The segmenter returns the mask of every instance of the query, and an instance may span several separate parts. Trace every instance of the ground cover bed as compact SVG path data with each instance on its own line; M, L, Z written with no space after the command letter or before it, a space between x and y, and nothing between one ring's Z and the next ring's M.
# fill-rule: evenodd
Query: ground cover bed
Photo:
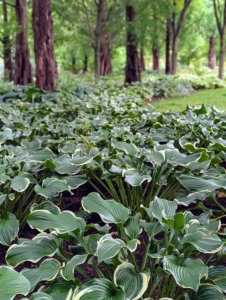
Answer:
M48 93L30 86L24 86L3 90L0 99L0 121L2 129L0 135L0 182L1 186L0 201L1 220L0 225L1 260L0 273L0 294L3 300L12 299L96 299L192 299L226 299L226 269L225 224L226 210L225 199L226 175L225 167L226 153L226 112L204 105L189 107L183 112L158 113L146 100L146 94L131 92L136 86L126 91L105 85L92 87L84 84L76 87L62 88L60 92Z

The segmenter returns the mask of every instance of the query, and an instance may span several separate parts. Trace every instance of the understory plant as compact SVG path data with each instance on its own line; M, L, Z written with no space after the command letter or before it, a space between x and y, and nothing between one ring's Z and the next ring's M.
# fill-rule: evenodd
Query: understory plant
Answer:
M5 283L0 286L1 297L6 300L11 299L17 294L30 295L32 299L68 299L96 300L107 299L116 299L120 300L129 299L188 299L192 300L217 299L226 299L224 295L226 288L226 268L219 263L225 257L226 249L224 241L220 236L219 231L221 224L219 220L212 221L206 217L194 215L190 212L177 212L177 202L155 197L148 207L141 207L148 214L149 220L143 220L139 212L131 216L130 210L114 200L105 200L97 193L91 193L82 199L82 206L87 213L100 215L100 223L91 223L69 211L62 211L49 200L39 205L34 204L28 218L28 224L41 232L31 240L22 238L8 249L6 256L7 266L0 266L1 279ZM20 273L13 269L26 261L36 263L37 267L21 269ZM97 276L92 279L89 273L89 269L95 270ZM36 285L45 282L37 291ZM13 278L15 285L9 285Z

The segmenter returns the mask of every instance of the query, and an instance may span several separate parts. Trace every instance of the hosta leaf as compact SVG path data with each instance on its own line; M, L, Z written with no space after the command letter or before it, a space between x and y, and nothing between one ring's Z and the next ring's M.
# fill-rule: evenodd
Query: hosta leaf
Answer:
M151 181L151 176L149 175L141 175L134 171L125 171L124 173L125 179L123 180L132 186L139 186L144 182L146 181L149 182Z
M191 300L226 300L226 296L222 293L221 292L217 287L209 285L201 285L197 293L193 294L195 295L191 297Z
M41 292L36 292L38 293L32 293L31 298L30 296L29 300L52 300L54 299L50 296L46 294ZM24 299L26 298L22 298L21 300L28 300L28 298Z
M14 296L20 294L27 295L30 289L30 282L22 275L9 267L5 266L0 266L0 291L1 299L8 300L10 300L14 298Z
M26 190L30 183L30 180L27 178L23 176L19 175L11 179L11 186L15 191L22 192Z
M160 233L158 232L163 232L164 230L163 224L162 226L159 222L146 222L145 220L141 220L140 223L143 227L146 232L147 232L149 240L152 240L156 234Z
M2 214L0 220L0 242L1 244L10 246L11 244L11 243L17 235L19 230L19 223L14 214L6 212L7 213Z
M58 178L61 180L66 181L67 185L72 189L75 189L86 183L88 179L86 175L73 175L71 176L62 176Z
M60 272L62 277L66 280L71 280L73 281L75 279L74 274L74 270L76 266L81 264L85 262L87 258L87 254L83 254L85 255L77 255L72 258L65 266L61 268Z
M136 239L133 239L129 241L128 242L126 246L129 250L130 252L134 252L137 248L137 247L140 243L140 241Z
M15 244L11 246L8 250L6 254L6 260L9 265L13 267L15 267L20 264L26 261L37 262L42 258L46 256L52 257L54 255L58 248L58 244L56 239L53 235L44 233L38 235L32 240L27 240L22 243L18 245Z
M136 274L135 269L135 268L132 264L127 262L123 262L122 264L117 267L114 273L114 282L116 286L120 286L125 293L126 295L126 299L131 299L135 300L140 299L146 290L147 289L150 277L149 273L145 270L141 272Z
M55 154L48 148L43 148L45 149L41 149L35 150L30 152L28 157L27 160L32 161L44 161L51 158L55 156Z
M109 234L105 234L97 243L97 251L98 261L100 262L108 259L113 257L118 254L119 251L126 246L124 242L122 240L118 239L113 239L111 235Z
M131 239L135 239L142 231L142 229L139 225L140 220L141 216L140 213L137 213L135 216L131 217L129 217L124 226L126 233Z
M73 156L72 159L72 163L76 165L77 166L79 166L87 164L91 162L94 158L95 157L83 156Z
M87 197L83 197L82 201L82 205L85 210L91 213L92 212L98 213L103 221L106 223L123 223L128 219L129 215L129 209L125 208L122 204L118 203L114 200L103 200L99 194L94 192L95 193L90 193Z
M56 259L47 259L43 261L39 268L35 268L29 269L26 268L21 271L21 274L26 277L29 281L31 285L30 290L30 292L33 291L37 284L41 281L51 281L57 276L59 269L61 265Z
M223 245L223 243L219 237L215 234L212 234L208 235L201 231L198 231L191 234L186 234L181 241L182 244L187 243L191 244L198 250L204 253L214 253L218 252Z
M126 300L126 296L122 290L115 290L115 287L109 280L102 278L99 279L94 279L84 284L77 294L73 299L74 300L107 300Z
M74 282L70 281L67 281L62 278L58 277L60 278L56 278L53 282L51 282L49 286L44 286L40 289L48 295L51 296L53 300L72 300L76 299L74 297L75 293L79 287L79 283L80 284L78 281Z
M45 178L42 183L42 187L41 187L37 185L35 187L35 192L40 195L41 195L46 198L52 198L56 196L61 192L66 191L70 191L70 187L67 185L66 181L60 180L56 178Z
M221 265L217 265L219 266L211 266L209 269L208 275L208 279L210 280L218 287L222 290L222 292L226 293L226 267Z
M46 210L35 210L28 216L27 221L31 228L35 228L39 230L39 231L43 231L47 229L53 229L57 232L61 234L66 233L70 231L73 231L79 228L82 231L84 231L86 224L84 220L84 219L75 216L73 212L69 211L64 211L59 214L53 214L50 212Z
M205 276L207 277L208 275L208 269L202 261L203 260L197 259L191 259L189 258L185 260L182 264L178 264L178 258L174 256L170 255L169 256L165 256L163 259L163 268L171 273L174 277L178 285L185 288L190 288L196 291L198 290L200 283L201 278Z
M174 217L177 209L177 205L174 201L170 201L156 197L155 197L154 201L151 202L150 206L147 211L148 211L149 215L154 217L163 225L162 218L170 220L168 219L174 220Z
M137 155L139 151L137 147L133 144L132 143L120 142L114 140L111 144L113 144L111 145L117 149L121 150L125 152L125 154L135 156Z
M9 128L4 129L0 134L0 144L4 143L6 140L13 140L13 137L14 135L11 129L10 128Z

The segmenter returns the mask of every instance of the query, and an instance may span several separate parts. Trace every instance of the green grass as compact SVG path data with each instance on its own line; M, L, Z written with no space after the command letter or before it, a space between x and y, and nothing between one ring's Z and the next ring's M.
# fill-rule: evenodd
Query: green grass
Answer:
M203 104L207 104L211 106L215 106L218 109L222 110L226 110L226 89L213 89L209 90L204 90L193 93L191 96L175 99L163 100L155 101L151 103L156 109L156 111L164 112L169 110L176 111L182 111L186 109L187 105L195 106L196 105Z

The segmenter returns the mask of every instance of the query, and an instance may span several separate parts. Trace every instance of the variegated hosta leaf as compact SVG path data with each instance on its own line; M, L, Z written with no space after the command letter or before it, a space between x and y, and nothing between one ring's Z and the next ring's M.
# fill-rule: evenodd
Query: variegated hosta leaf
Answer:
M0 218L0 243L4 245L10 246L11 244L11 243L17 235L19 230L19 223L14 214L6 212L7 213L2 214Z
M124 226L126 233L131 239L135 239L142 231L142 229L139 225L140 220L141 216L140 213L137 213L135 216L131 217L129 217Z
M78 229L82 231L84 231L86 224L83 218L76 217L74 213L70 211L64 211L59 214L53 214L50 212L46 210L35 210L28 216L27 221L31 228L35 228L39 230L39 231L43 231L47 229L53 229L57 232L62 234L65 233Z
M191 297L191 300L226 300L226 297L217 287L209 285L205 284L207 285L202 285L198 290L198 292L194 294L195 295Z
M7 266L0 266L0 295L1 299L8 300L10 300L14 298L14 296L20 294L27 295L30 289L30 282L24 276Z
M147 232L149 240L152 240L156 234L160 233L158 232L163 232L164 230L164 229L163 225L158 222L146 222L145 220L141 220L140 223L143 227L146 232Z
M131 143L121 142L115 140L113 141L112 141L111 145L117 149L121 150L126 153L125 154L133 156L136 156L137 155L139 151L137 147L135 145Z
M82 201L82 205L85 210L91 213L93 212L98 213L103 221L103 222L108 223L123 223L128 219L129 215L129 209L125 208L122 204L118 203L114 200L103 200L99 194L94 192L95 193L90 193L87 197L83 197Z
M176 256L168 255L170 256L165 256L163 259L163 268L171 273L175 279L178 285L185 288L190 288L196 291L197 291L200 285L200 281L202 277L206 276L207 278L208 274L208 269L202 261L202 260L198 259L194 259L188 258L181 264L179 264L179 260Z
M60 180L56 178L45 178L42 183L42 187L41 187L38 185L35 186L35 192L40 195L41 195L46 198L52 198L56 196L61 192L66 191L70 191L70 187L67 185L66 181Z
M143 270L142 272L137 273L135 272L135 268L132 264L127 262L123 262L123 263L119 265L116 269L114 273L114 281L115 285L121 287L123 291L124 291L126 295L126 299L131 299L135 300L140 299L145 292L148 286L150 275L148 271L147 270Z
M52 281L57 275L61 265L60 262L55 259L47 259L43 261L39 268L35 268L29 269L26 268L21 271L21 274L26 277L29 281L31 285L30 290L30 292L33 291L37 284L41 281Z
M209 269L208 275L208 279L212 281L215 285L221 289L223 293L226 293L226 267L221 265L217 265L219 266L211 266Z
M53 300L75 300L75 295L80 285L80 284L79 280L75 280L74 282L70 281L67 281L60 277L57 277L54 281L50 283L51 284L47 286L43 286L39 289L43 292L52 297Z
M14 191L22 192L26 190L30 183L30 180L27 178L21 175L18 175L11 179L11 185L12 189L16 190Z
M85 175L73 175L69 176L59 176L59 179L65 181L66 181L67 185L72 189L75 189L79 187L87 182L87 176Z
M161 224L165 224L164 223L162 219L164 219L162 218L174 221L174 217L176 213L177 208L177 204L173 201L170 201L156 197L155 198L151 203L148 209L145 210L148 212L149 216L156 218Z
M218 252L223 245L223 243L219 237L215 234L205 234L205 233L201 231L197 231L197 232L191 234L187 234L182 238L181 243L187 243L192 244L195 248L201 252L206 253L214 253Z
M28 157L27 160L30 161L42 161L42 162L55 156L55 155L49 148L45 148L43 149L38 149L30 152Z
M66 280L71 280L73 281L75 279L74 274L74 270L76 266L82 264L86 261L87 257L86 253L85 255L77 255L72 258L66 265L61 268L60 272L62 277Z
M74 156L73 154L72 159L72 163L76 165L76 166L80 166L85 165L89 163L93 160L95 156L89 157L91 156Z
M149 182L151 181L152 177L148 174L143 175L138 173L137 171L126 170L123 174L125 177L124 181L128 183L129 185L134 186L139 186L144 182L146 181Z
M50 234L43 233L38 235L32 240L25 240L20 244L16 245L16 244L12 245L8 250L6 254L6 260L9 265L13 267L15 267L20 264L26 261L37 262L42 258L46 256L52 257L54 255L58 248L58 243L56 237Z
M107 300L105 299L114 300L126 300L126 298L125 293L121 290L116 290L114 286L109 280L102 278L98 279L94 279L84 284L73 299L74 300Z
M122 248L126 247L125 243L122 240L118 239L113 239L111 235L109 234L105 234L97 243L97 251L98 261L100 262L108 259L113 257L118 254L118 253Z
M46 294L41 292L36 292L38 293L32 293L31 297L29 299L27 298L23 298L20 300L52 300L54 299L50 296Z

